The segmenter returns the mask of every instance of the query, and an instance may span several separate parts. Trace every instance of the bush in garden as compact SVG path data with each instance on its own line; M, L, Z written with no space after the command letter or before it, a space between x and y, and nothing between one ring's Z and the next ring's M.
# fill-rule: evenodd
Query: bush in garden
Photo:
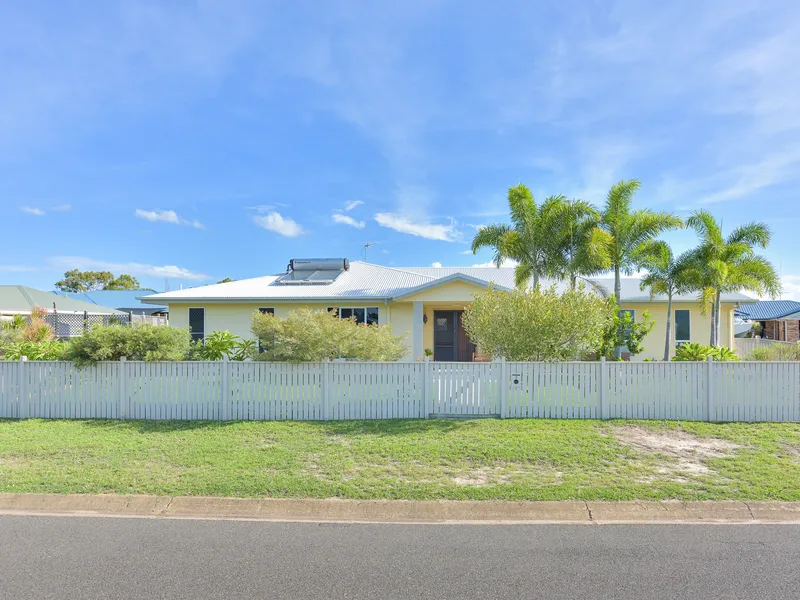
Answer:
M340 358L358 360L392 361L401 359L407 351L403 338L393 335L389 326L357 324L354 319L341 319L326 311L317 311L304 308L290 312L286 318L279 318L256 311L251 318L251 330L261 343L261 352L255 356L260 360L298 362Z
M754 348L747 357L746 360L759 361L800 361L800 343L797 344L771 344Z
M257 350L257 344L255 340L249 339L242 339L228 331L215 331L203 339L192 343L186 360L196 360L217 361L227 357L229 360L240 361L253 357Z
M93 326L80 337L74 339L70 342L66 358L73 361L79 366L90 364L100 361L115 361L124 356L129 360L150 361L177 361L184 360L189 352L191 337L188 329L157 326L145 323L135 323L129 326L112 325L108 326Z
M23 356L31 360L55 361L63 359L68 348L68 344L57 340L46 340L41 342L29 341L24 341L12 342L2 347L2 359L7 360L18 360Z
M695 343L685 343L676 349L676 354L672 360L677 361L697 362L706 361L710 356L714 361L727 362L740 360L735 352L729 348L722 346L711 346Z
M463 318L464 326L471 340L486 353L494 358L501 357L515 361L555 361L574 360L602 348L607 331L613 329L615 341L619 322L616 317L617 309L613 300L604 298L579 286L560 295L554 287L527 291L499 291L491 287L487 292L476 297L470 307L465 310Z

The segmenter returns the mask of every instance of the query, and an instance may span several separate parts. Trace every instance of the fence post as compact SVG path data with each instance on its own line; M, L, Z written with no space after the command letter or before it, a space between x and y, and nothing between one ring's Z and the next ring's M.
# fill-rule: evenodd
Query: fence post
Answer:
M424 411L423 418L430 418L436 411L436 400L433 383L433 375L435 366L433 361L431 361L429 357L426 357L425 377L426 395L426 404L424 407Z
M508 382L507 363L505 357L500 357L500 374L499 378L500 390L500 419L505 419L507 412L508 390Z
M707 402L707 421L713 421L714 407L713 397L714 393L713 376L713 358L708 355L706 365L706 380Z
M231 385L230 364L228 356L226 354L220 362L220 376L222 404L221 407L221 420L225 421L230 420L230 410L232 401L231 396Z
M27 394L27 384L25 368L28 358L25 356L21 356L18 365L18 386L17 409L16 414L18 419L26 418L28 409Z
M326 357L323 362L322 385L323 413L322 415L323 421L328 421L330 417L330 374L330 358Z
M127 357L121 356L119 360L118 371L118 399L117 414L119 419L124 420L127 416L126 403L125 401L127 397Z
M420 414L422 418L427 418L427 408L430 402L430 392L428 384L428 374L430 359L429 355L425 355L423 359L422 368L422 388Z
M606 359L603 355L600 360L600 371L599 394L599 419L606 419L606 409L608 401L607 397L608 381L608 373Z

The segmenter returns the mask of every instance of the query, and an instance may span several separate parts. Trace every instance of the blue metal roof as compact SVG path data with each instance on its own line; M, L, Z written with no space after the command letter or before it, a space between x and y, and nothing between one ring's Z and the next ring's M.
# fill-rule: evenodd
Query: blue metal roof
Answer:
M143 290L101 290L85 292L66 292L55 290L51 293L64 297L91 303L101 306L106 306L125 311L144 309L147 313L166 311L169 309L166 305L156 305L144 303L137 298L156 293L155 290L147 289Z
M800 311L800 302L789 300L776 300L774 301L760 301L754 304L744 305L735 312L740 316L752 320L765 321L779 319L786 316Z

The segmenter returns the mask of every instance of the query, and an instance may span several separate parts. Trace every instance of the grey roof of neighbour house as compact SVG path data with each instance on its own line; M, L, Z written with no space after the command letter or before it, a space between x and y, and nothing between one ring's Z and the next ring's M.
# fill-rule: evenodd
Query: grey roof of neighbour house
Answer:
M795 316L796 313L800 313L800 302L789 300L779 300L771 301L759 301L755 303L741 308L737 310L737 314L744 318L761 321L782 319L783 318L795 318L800 319L800 316Z
M225 302L266 300L279 302L360 299L389 300L401 298L438 285L460 280L485 285L493 284L502 289L514 289L514 268L472 267L387 267L355 260L350 265L350 269L342 273L331 284L301 284L287 285L277 282L282 274L241 280L232 282L171 291L140 298L144 303L165 304L178 302L209 301ZM649 293L639 291L639 280L623 279L623 302L650 301ZM613 294L613 279L593 279L595 286L600 288L606 296ZM724 302L753 302L750 298L741 294L727 294L722 296ZM696 300L696 295L675 297L676 302ZM567 285L563 282L555 284L562 289ZM657 296L654 301L667 300Z
M50 292L19 285L0 285L0 313L9 314L25 314L30 313L31 309L37 306L52 312L55 303L56 310L65 313L114 314L125 314L119 311L87 302L56 296Z
M625 277L621 279L621 289L622 301L627 302L667 302L668 299L666 295L655 295L651 300L650 291L646 289L643 292L640 288L640 280L636 278ZM738 293L723 293L721 297L721 302L732 303L754 303L756 300L744 294ZM688 294L678 294L673 296L673 302L697 302L699 295L696 291ZM613 278L592 278L592 281L601 286L612 294L614 289L614 282Z

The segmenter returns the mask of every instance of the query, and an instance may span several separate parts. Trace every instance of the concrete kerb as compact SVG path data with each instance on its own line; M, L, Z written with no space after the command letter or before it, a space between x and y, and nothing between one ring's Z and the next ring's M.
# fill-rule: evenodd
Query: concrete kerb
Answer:
M51 515L250 520L314 522L387 523L461 523L546 524L556 523L597 525L631 523L800 523L800 502L685 502L675 501L589 502L577 501L555 502L355 500L327 499L282 499L97 495L0 494L0 515Z

